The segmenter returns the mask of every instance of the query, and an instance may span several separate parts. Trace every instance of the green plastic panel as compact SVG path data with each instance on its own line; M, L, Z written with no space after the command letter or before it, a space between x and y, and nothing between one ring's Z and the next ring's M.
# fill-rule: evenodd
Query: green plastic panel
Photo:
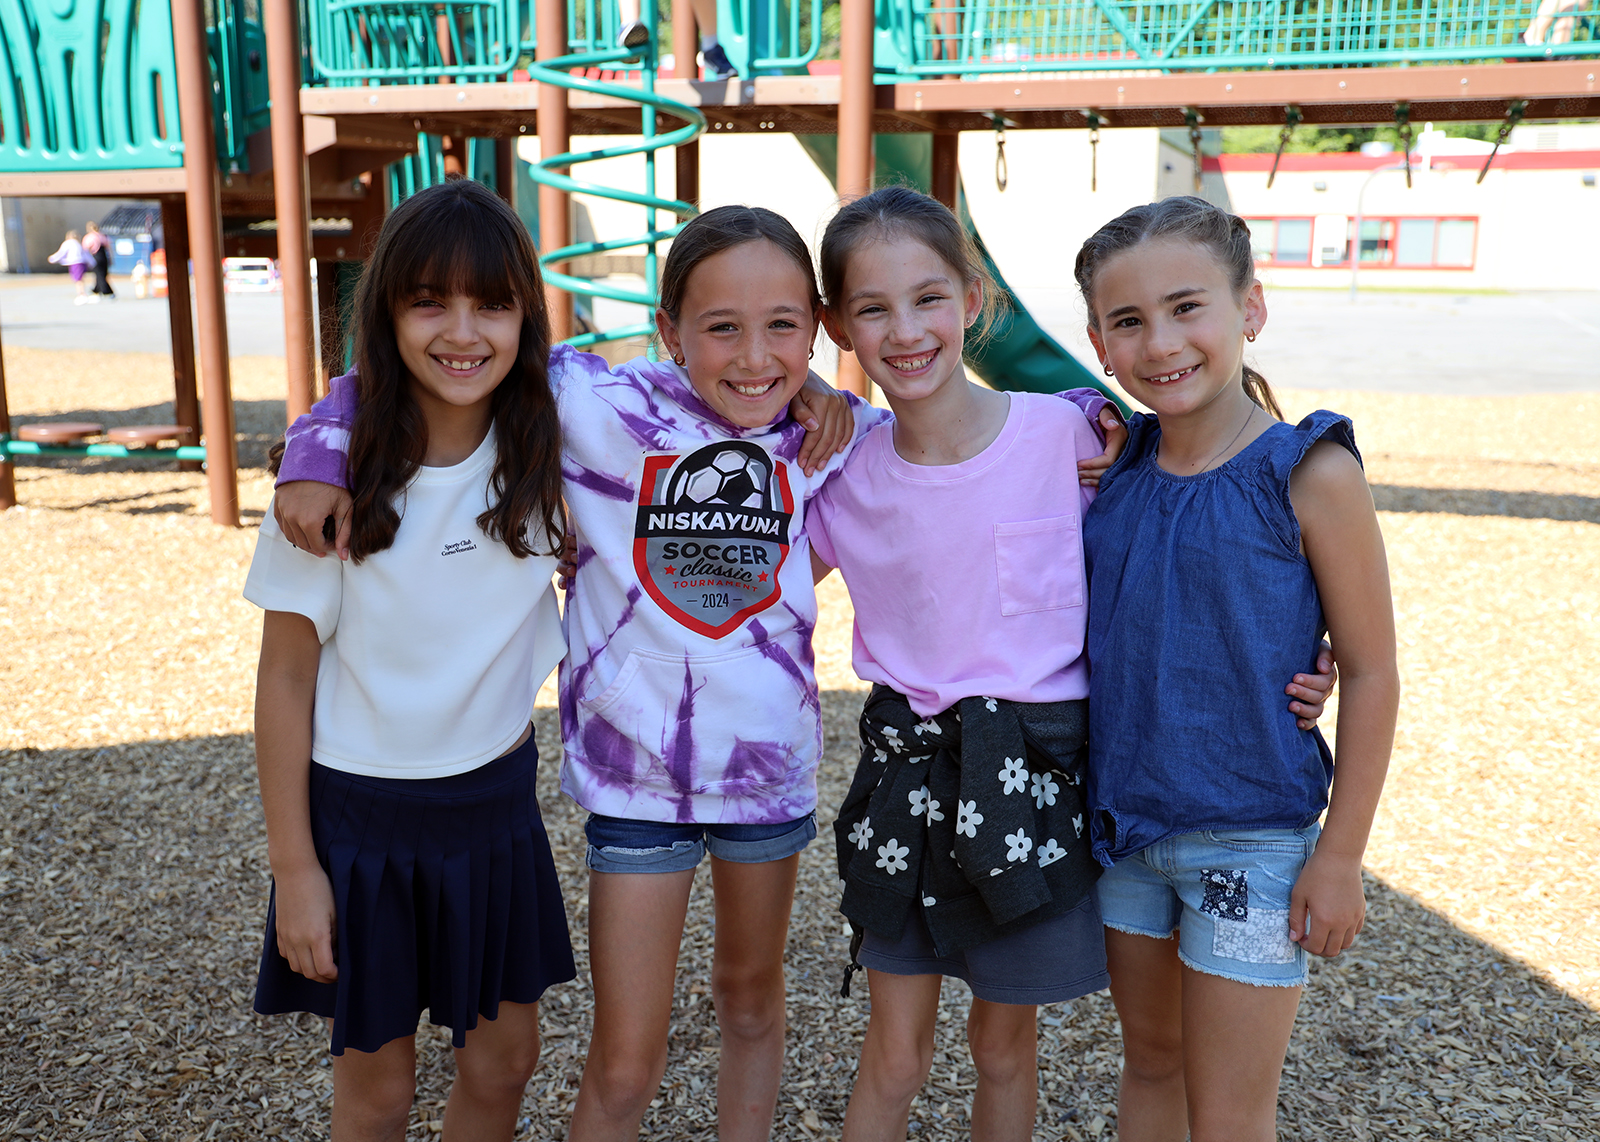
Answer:
M180 167L183 159L179 120L170 5L157 0L0 0L0 171L7 173L43 173Z

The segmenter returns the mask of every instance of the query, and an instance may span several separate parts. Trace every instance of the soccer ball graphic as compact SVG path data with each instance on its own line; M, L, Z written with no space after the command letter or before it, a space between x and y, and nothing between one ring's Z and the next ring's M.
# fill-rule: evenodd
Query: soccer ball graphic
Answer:
M682 461L669 487L669 500L674 504L717 504L740 507L773 509L772 466L768 454L758 446L730 440L698 450Z

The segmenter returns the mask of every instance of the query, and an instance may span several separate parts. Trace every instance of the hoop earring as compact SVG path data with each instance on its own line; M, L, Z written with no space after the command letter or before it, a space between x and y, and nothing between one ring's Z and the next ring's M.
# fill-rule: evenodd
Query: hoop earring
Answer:
M1253 343L1257 340L1258 333L1253 331L1247 331L1245 335L1247 342Z
M1114 370L1107 364L1103 363L1103 368L1104 374L1108 377L1114 377L1115 375Z
M808 353L808 360L814 359L815 351L814 345Z
M671 359L677 366L682 367L686 365L686 359L683 354L680 352L673 355Z

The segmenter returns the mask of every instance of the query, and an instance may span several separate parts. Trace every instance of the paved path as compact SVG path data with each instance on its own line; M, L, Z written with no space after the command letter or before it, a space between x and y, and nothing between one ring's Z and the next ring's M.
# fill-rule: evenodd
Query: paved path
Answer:
M65 275L0 275L0 340L7 344L52 349L97 349L113 351L169 353L171 348L167 298L135 299L127 279L112 279L119 300L91 305L74 306L72 285ZM236 356L284 356L282 294L228 294L226 299L230 354Z
M1364 292L1354 306L1344 291L1280 290L1268 293L1269 323L1253 350L1253 361L1270 382L1287 387L1472 395L1511 393L1600 391L1600 292L1495 294L1403 293ZM170 348L166 299L134 300L125 283L118 283L123 301L74 307L66 278L0 276L0 341L35 347L167 352ZM234 355L283 355L282 295L231 294L227 297L230 349ZM1083 332L1084 315L1075 289L1034 289L1022 297L1044 326L1092 367L1094 359ZM618 306L608 320L637 321L637 308Z
M1280 290L1268 292L1269 320L1250 357L1269 382L1283 387L1466 395L1600 391L1600 291L1577 293L1465 294L1363 292L1353 306L1346 291ZM1095 359L1083 333L1084 313L1076 290L1029 290L1022 299L1046 328L1093 368Z

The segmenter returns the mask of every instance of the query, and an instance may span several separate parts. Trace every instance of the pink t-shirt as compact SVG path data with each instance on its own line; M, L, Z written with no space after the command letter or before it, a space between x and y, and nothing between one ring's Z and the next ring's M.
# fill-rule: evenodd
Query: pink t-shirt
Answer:
M1082 410L1060 396L1013 393L1004 429L981 454L954 466L909 464L894 451L892 421L876 427L865 437L840 473L809 503L805 527L820 558L842 571L854 605L853 666L863 680L883 683L906 695L916 713L927 717L973 695L1036 703L1082 699L1088 695L1088 670L1083 652L1087 611L1081 521L1094 493L1078 484L1077 460L1099 455L1103 447Z

